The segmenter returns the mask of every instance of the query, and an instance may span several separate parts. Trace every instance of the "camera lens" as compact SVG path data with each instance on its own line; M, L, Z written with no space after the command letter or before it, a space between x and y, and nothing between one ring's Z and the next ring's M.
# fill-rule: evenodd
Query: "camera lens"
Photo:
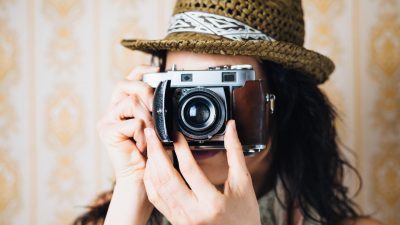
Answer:
M191 130L200 131L204 130L210 127L215 120L216 115L216 111L213 101L204 96L193 96L188 99L182 109L183 111L183 118L182 116L183 121Z
M217 133L223 125L225 121L225 106L220 96L211 90L204 88L192 88L181 98L178 104L178 123L181 131L187 136L193 139L200 140L208 139Z

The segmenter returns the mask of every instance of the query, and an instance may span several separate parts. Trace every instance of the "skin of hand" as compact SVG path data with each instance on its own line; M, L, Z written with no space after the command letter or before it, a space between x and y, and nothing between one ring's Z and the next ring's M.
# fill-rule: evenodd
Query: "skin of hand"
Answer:
M144 189L143 178L144 170L146 163L146 142L143 131L144 127L153 127L149 111L152 111L152 105L154 90L141 81L143 74L158 72L158 68L147 66L139 66L133 70L127 78L119 83L113 95L111 103L108 111L98 124L98 131L102 140L105 144L115 172L116 182L111 202L106 219L106 224L145 224L150 215L153 205L148 201L146 190ZM227 179L228 169L227 156L225 151L216 158L198 162L198 169L207 171L205 175L209 182L219 187ZM206 61L204 62L211 65L218 65L226 63L226 61L238 63L234 60L239 60L243 63L248 61L241 58L239 59L223 57L223 59L219 58L214 62ZM220 168L212 173L208 173L214 164L222 165L227 168L221 172ZM198 55L203 61L211 56ZM197 64L199 61L196 55L191 55ZM177 60L181 63L183 56L179 60L170 57L172 61ZM187 67L190 62L179 64ZM258 160L249 164L259 163ZM258 207L256 211L258 214Z
M127 78L118 84L107 112L98 123L98 132L108 151L116 176L116 182L110 206L107 213L105 224L131 224L142 225L146 224L154 205L174 224L260 224L258 207L253 187L261 186L256 183L252 185L249 170L255 180L262 180L266 170L259 168L266 164L260 160L266 156L259 155L257 161L253 160L257 157L247 158L247 167L243 163L243 154L239 148L235 149L240 143L235 144L235 137L227 133L226 140L226 154L219 154L206 163L204 161L196 163L188 149L186 141L181 136L175 146L180 165L180 169L190 189L186 185L182 178L165 156L163 148L153 148L149 152L150 163L146 161L146 139L144 133L145 127L153 127L151 116L154 89L141 81L143 74L158 72L159 67L139 66L134 69ZM205 66L226 64L226 60L240 64L253 64L257 71L256 64L242 58L237 63L234 58L222 57L215 55L207 56L178 52L169 55L169 61L178 62L187 69L191 69L190 65L202 66L198 63L203 62ZM355 220L345 220L342 224L382 224L369 219L357 219ZM228 158L228 175L223 177L219 174L225 174L223 168L216 168L213 164L221 165L226 158ZM210 184L210 179L215 186L226 180L224 193L216 191L214 186ZM152 146L159 145L158 139L153 134L148 137ZM160 170L159 165L169 169L165 171ZM153 162L159 157L160 165ZM158 176L155 171L162 171ZM146 179L146 186L142 181ZM228 130L232 127L228 124Z
M98 123L98 132L102 141L105 145L110 159L114 169L116 180L113 195L106 218L105 224L117 224L121 225L126 224L146 224L153 208L153 206L148 200L143 181L143 177L146 164L146 142L143 130L147 127L153 127L151 114L154 89L141 80L144 73L152 73L160 71L158 67L144 66L137 66L130 74L127 78L118 84L113 94L109 109Z
M229 169L227 179L225 182L223 194L217 190L214 185L210 182L196 162L185 139L182 134L179 134L176 142L174 142L175 151L178 159L182 176L179 173L173 166L171 161L152 128L146 128L145 133L147 144L147 154L148 158L144 176L144 183L150 202L173 224L180 225L195 224L238 224L243 225L247 224L251 225L261 224L257 200L254 190L250 174L247 168L240 141L239 141L234 121L229 121L227 125L224 141Z

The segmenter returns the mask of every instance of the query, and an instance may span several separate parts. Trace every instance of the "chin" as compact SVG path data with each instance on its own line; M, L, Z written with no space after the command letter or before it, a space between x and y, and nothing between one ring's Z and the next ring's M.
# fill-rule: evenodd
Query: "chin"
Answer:
M228 165L225 151L219 151L219 152L211 157L203 159L196 159L197 162L200 167L210 182L216 186L223 185L225 182L227 178L228 174Z

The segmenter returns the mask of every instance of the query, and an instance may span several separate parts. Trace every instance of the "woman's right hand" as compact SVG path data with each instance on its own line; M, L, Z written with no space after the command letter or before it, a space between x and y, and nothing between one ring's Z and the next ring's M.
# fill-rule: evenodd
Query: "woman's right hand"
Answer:
M148 66L138 66L123 80L119 82L113 94L109 108L106 113L98 123L98 132L103 143L105 144L115 172L116 182L124 180L142 182L145 166L145 154L146 145L144 133L144 128L153 126L151 114L154 89L142 81L143 74L147 73L158 72L159 68Z
M148 200L147 194L143 182L143 177L146 164L146 143L144 133L145 127L153 127L151 114L154 89L142 81L143 74L158 72L159 67L141 66L137 66L125 80L119 82L112 96L111 102L108 110L98 123L98 132L103 143L105 144L115 172L116 181L110 205L108 209L105 224L117 224L121 225L126 224L132 225L133 224L142 225L146 224L154 207Z
M103 143L105 144L115 172L116 181L110 205L108 209L105 224L117 224L121 225L126 224L145 225L151 214L154 207L148 200L147 194L144 186L143 179L146 162L146 143L144 133L145 127L153 127L151 114L154 89L147 84L141 81L144 74L158 72L159 67L141 66L137 66L125 80L119 82L113 94L111 102L108 110L98 123L98 132Z

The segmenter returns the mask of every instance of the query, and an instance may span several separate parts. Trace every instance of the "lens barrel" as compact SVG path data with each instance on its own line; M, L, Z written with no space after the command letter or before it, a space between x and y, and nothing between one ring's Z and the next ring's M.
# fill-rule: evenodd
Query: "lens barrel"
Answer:
M178 122L179 130L186 136L195 140L204 140L209 139L215 135L221 129L224 124L226 116L225 104L220 96L212 90L204 88L191 88L181 98L178 103Z

